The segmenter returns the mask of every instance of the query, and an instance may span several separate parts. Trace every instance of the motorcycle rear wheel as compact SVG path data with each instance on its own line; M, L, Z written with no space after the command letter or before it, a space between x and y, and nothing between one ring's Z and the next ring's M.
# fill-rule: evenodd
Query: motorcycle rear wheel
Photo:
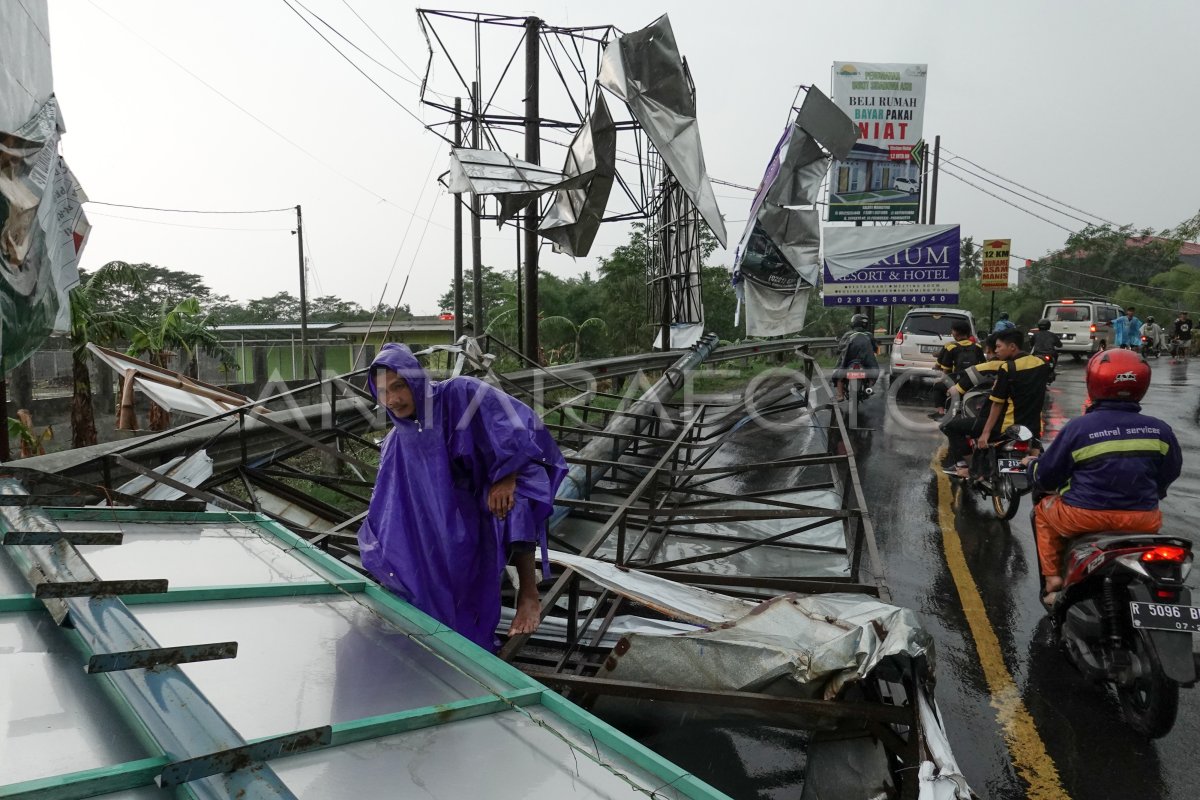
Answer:
M1159 738L1167 734L1175 723L1178 707L1179 685L1165 676L1156 652L1147 640L1148 633L1136 630L1132 637L1135 658L1141 660L1149 672L1139 677L1128 687L1116 687L1123 715L1130 726L1135 732L1148 738Z
M1020 501L1020 495L1016 490L1010 477L1006 475L996 475L995 490L992 495L993 510L998 518L1004 520L1011 520L1016 516Z

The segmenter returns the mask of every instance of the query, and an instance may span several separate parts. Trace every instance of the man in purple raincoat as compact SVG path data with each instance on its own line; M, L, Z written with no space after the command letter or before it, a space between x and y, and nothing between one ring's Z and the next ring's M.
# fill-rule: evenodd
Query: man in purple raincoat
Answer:
M385 407L394 426L383 442L380 468L367 516L358 533L363 565L380 583L426 613L488 650L496 648L495 630L500 617L500 577L511 556L520 583L515 617L508 634L532 633L540 622L534 552L553 508L555 494L566 473L565 462L554 440L528 406L486 383L467 376L432 383L407 346L386 343L370 367L367 383L374 397Z

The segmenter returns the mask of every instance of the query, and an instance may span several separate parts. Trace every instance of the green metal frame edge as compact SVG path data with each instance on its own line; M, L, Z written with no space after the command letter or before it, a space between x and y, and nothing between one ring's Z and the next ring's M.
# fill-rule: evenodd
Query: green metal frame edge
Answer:
M0 786L0 798L21 798L25 800L70 800L153 785L155 777L171 762L166 756L159 756L71 773Z
M695 800L734 800L730 796L713 787L676 764L637 742L607 723L551 690L547 690L541 701L542 707L565 722L593 736L597 742L641 768L662 779L665 783L655 791L660 791L668 786Z

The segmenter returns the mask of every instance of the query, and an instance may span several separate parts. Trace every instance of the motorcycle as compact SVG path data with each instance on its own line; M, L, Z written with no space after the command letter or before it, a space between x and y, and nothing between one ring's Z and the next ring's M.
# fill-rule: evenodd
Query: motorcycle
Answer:
M1141 338L1142 346L1141 351L1143 356L1147 358L1153 358L1157 359L1161 354L1160 343L1150 337L1143 335Z
M1192 651L1192 635L1200 631L1200 607L1191 606L1190 590L1183 585L1194 558L1189 540L1168 535L1114 532L1073 538L1066 552L1064 584L1049 611L1055 639L1070 662L1087 678L1099 684L1111 684L1116 690L1125 721L1138 733L1151 739L1165 736L1176 720L1180 687L1190 687L1196 682L1196 666Z
M847 425L851 428L859 428L859 405L874 394L873 381L861 361L854 360L847 365L844 375L847 384L845 392L848 403L847 414Z
M1056 373L1058 360L1058 350L1051 353L1034 353L1035 356L1042 359L1050 368L1050 375L1047 381L1047 386L1053 383L1056 377Z
M973 440L969 441L973 452L971 474L967 479L955 478L965 483L966 487L980 496L991 499L993 510L997 518L1004 520L1014 519L1019 507L1021 496L1031 491L1026 468L1022 461L1036 443L1032 432L1025 426L1013 425L1004 431L997 440L981 451ZM970 402L969 393L963 402Z

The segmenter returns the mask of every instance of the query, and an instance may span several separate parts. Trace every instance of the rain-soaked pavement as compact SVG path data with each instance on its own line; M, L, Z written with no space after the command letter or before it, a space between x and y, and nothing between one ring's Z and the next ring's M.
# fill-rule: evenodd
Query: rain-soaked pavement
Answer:
M917 611L937 642L937 697L959 764L978 795L991 798L1200 798L1200 689L1182 690L1177 726L1164 738L1150 742L1130 732L1122 722L1115 693L1088 685L1049 642L1048 627L1040 602L1035 552L1025 496L1018 516L1009 524L995 520L989 503L970 496L955 509L948 504L949 483L931 468L931 456L944 440L925 416L929 403L901 403L890 413L874 398L865 405L866 423L875 430L862 436L858 459L894 602ZM1164 503L1165 531L1195 540L1192 529L1200 510L1200 363L1171 365L1166 358L1153 362L1153 382L1143 410L1168 422L1176 431L1184 451L1184 473ZM1080 412L1083 395L1083 366L1063 360L1046 421L1047 436ZM1200 605L1199 569L1188 580Z

